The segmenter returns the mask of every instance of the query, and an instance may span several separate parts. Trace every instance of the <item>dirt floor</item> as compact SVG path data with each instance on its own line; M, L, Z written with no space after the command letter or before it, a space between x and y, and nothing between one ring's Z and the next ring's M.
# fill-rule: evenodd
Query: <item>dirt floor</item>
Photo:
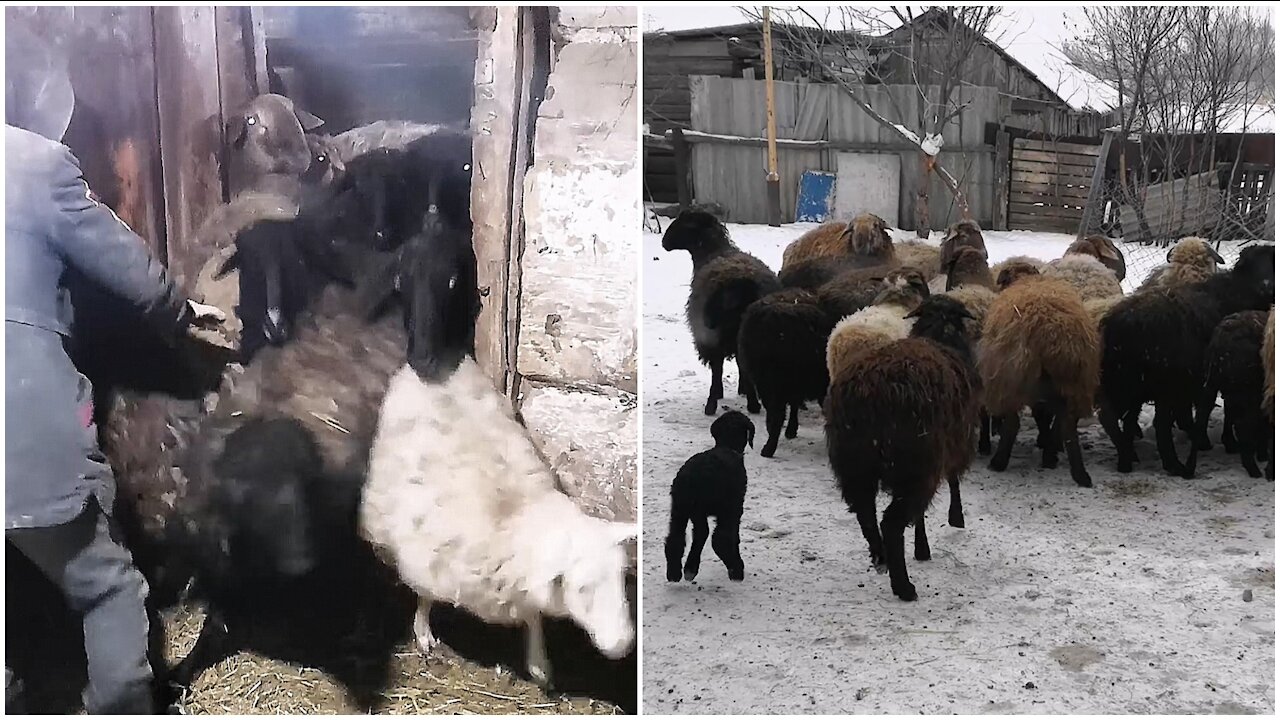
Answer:
M392 603L394 611L340 637L274 638L270 628L254 628L254 649L237 653L199 674L185 701L187 714L632 714L636 706L636 654L615 662L595 653L585 633L567 621L548 622L547 641L557 688L549 695L530 682L524 669L522 630L488 626L453 608L436 607L432 624L451 651L429 659L419 654L410 629L412 599ZM62 603L56 591L10 546L6 546L6 662L24 682L29 713L82 714L80 692L85 682L82 637L78 620ZM184 605L164 612L169 662L180 659L195 642L203 616L202 610Z
M1055 470L1040 470L1030 417L1026 418L1007 472L993 473L980 456L962 482L967 528L947 526L945 485L927 519L934 559L922 563L910 558L912 535L907 534L908 571L921 596L906 604L891 595L888 577L872 571L859 526L842 501L828 467L818 403L802 414L798 439L782 439L775 459L762 459L763 415L755 416L757 443L745 456L749 482L741 533L746 580L734 584L708 545L695 583L665 581L662 549L668 521L670 481L687 457L710 446L709 419L702 414L710 373L697 362L684 318L689 272L688 254L662 251L658 234L646 234L644 259L644 710L648 713L998 713L1275 713L1275 483L1248 478L1236 457L1221 451L1217 415L1209 433L1216 448L1201 455L1196 479L1184 480L1160 473L1151 431L1137 445L1141 464L1128 476L1115 472L1115 452L1096 422L1081 423L1082 445L1095 488L1079 488L1071 481L1064 458ZM993 262L1014 254L1059 255L1071 238L990 232L986 240ZM784 245L804 229L729 226L735 242L777 268ZM733 363L726 363L722 409L746 410ZM1176 434L1180 454L1188 452L1184 434Z

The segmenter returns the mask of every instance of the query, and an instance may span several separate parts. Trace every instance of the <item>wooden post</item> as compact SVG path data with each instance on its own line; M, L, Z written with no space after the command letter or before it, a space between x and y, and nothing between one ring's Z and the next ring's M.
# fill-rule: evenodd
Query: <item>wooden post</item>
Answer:
M690 178L690 155L691 149L684 136L682 128L672 128L670 132L675 165L675 170L678 199L681 210L688 209L692 204L692 196Z
M1102 194L1102 185L1105 180L1105 169L1111 146L1116 133L1109 131L1104 133L1103 140L1092 175L1091 184L1077 233L1077 241L1093 230L1094 219L1099 211Z
M997 132L996 153L994 163L993 222L993 229L1002 231L1008 230L1009 188L1011 172L1011 141L1010 134L1002 129Z
M767 169L768 225L775 227L781 226L780 180L777 167L776 126L770 14L770 9L767 5L763 10L763 35L766 93L767 137Z

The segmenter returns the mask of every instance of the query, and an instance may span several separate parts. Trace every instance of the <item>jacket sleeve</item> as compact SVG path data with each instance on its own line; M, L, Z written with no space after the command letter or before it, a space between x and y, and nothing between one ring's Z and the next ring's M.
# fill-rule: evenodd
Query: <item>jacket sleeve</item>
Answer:
M149 254L144 240L137 235L109 208L94 197L82 175L78 161L68 149L61 148L61 157L52 163L50 177L55 218L52 242L66 263L74 267L105 288L136 305L160 332L170 336L180 333L189 321L190 310L183 295L168 277L163 265Z

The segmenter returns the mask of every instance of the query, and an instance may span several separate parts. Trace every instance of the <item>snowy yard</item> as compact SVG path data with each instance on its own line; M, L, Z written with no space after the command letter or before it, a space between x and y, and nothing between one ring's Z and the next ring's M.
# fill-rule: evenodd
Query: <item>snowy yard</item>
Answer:
M1114 472L1115 454L1097 422L1081 423L1082 443L1095 488L1082 490L1071 481L1064 461L1056 470L1039 470L1030 417L1026 417L1007 473L992 473L980 455L962 483L967 529L946 526L946 485L928 518L933 560L922 563L911 559L911 531L907 533L907 568L920 593L919 602L903 603L890 594L888 577L873 572L855 517L847 512L827 466L819 405L809 402L796 440L783 439L773 461L758 456L764 436L763 415L755 416L757 444L747 455L749 486L741 535L747 580L733 584L708 545L696 583L667 583L662 568L671 478L689 456L710 446L709 419L702 414L710 372L698 363L683 315L691 267L687 252L663 252L658 234L646 233L644 243L644 433L643 704L651 713L1275 713L1274 484L1248 478L1236 457L1221 451L1217 423L1209 430L1216 448L1201 457L1196 480L1175 479L1160 472L1151 431L1138 444L1140 467L1127 477ZM986 232L992 263L1015 254L1057 258L1072 238L1053 234ZM729 226L734 242L778 269L784 246L811 226ZM746 410L736 393L737 373L732 362L726 364L724 409ZM1126 290L1140 283L1153 261L1130 267ZM1179 454L1187 452L1185 436L1177 434Z

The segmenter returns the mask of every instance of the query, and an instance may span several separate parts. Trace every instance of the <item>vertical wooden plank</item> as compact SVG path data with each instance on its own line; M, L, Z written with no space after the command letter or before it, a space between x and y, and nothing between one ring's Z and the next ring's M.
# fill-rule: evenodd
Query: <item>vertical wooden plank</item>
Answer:
M1081 239L1087 234L1092 231L1095 220L1100 210L1102 192L1107 161L1112 143L1116 133L1108 132L1104 134L1102 146L1100 150L1094 167L1089 191L1077 232L1077 239Z
M690 155L690 148L684 137L682 128L672 128L670 132L675 160L676 186L679 204L682 210L690 207L692 203L692 194L690 186L690 175L689 171Z
M179 283L193 282L201 266L217 248L200 248L190 244L194 231L212 208L221 203L223 196L220 155L222 143L216 28L213 8L208 6L166 6L154 8L154 23L161 166L163 174L168 263Z
M508 290L513 191L521 191L512 187L515 124L520 85L517 67L521 58L520 27L521 10L516 6L477 9L478 55L475 72L475 102L472 117L472 127L475 134L472 198L473 237L481 299L481 309L476 326L476 357L499 389L507 392L512 364L509 356L506 323L509 303Z
M996 153L994 163L994 177L992 217L993 228L997 230L1008 230L1008 211L1011 156L1011 147L1010 134L1001 128L997 133Z
M219 6L214 9L217 44L217 82L220 98L220 110L219 127L223 141L220 160L225 201L244 188L246 182L242 170L233 173L231 164L227 162L225 135L226 124L231 114L236 112L258 93L253 48L253 32L250 17L250 8Z

